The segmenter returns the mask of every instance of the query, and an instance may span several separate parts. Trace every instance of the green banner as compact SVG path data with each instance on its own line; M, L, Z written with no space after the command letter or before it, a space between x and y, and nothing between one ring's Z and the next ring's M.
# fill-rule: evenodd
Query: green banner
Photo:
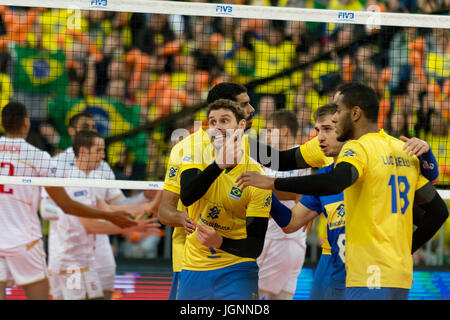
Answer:
M123 103L111 99L100 97L89 97L86 99L76 99L68 97L57 97L49 102L48 107L48 112L54 124L61 135L60 148L64 149L70 146L71 142L67 132L67 127L71 117L80 112L87 112L93 115L96 123L97 128L101 135L106 138L106 137L127 132L141 124L140 115L140 107L136 105L128 106ZM126 138L123 142L128 150L134 154L136 162L143 163L147 163L147 133L144 132L130 138Z
M54 93L57 95L65 95L68 84L68 78L66 66L66 56L62 50L54 51L47 51L24 47L15 46L14 50L16 55L15 71L14 76L14 88L20 90L30 93L38 93L47 94Z

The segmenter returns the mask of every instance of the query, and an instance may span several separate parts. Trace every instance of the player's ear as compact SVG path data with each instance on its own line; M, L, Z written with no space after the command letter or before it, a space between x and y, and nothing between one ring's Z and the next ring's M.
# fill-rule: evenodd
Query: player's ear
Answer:
M31 126L31 121L29 117L25 117L24 120L23 127L25 132L28 134L29 130Z
M75 130L76 129L72 127L68 127L68 133L70 137L74 137L76 133Z
M247 120L243 119L239 121L238 125L239 129L245 130L246 125L246 121Z
M358 106L354 106L351 111L351 117L353 121L357 121L361 118L362 114L362 109Z

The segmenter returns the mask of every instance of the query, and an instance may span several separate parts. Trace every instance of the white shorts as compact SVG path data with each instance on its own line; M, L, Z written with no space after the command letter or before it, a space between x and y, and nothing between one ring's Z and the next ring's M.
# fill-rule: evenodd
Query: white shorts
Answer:
M52 298L56 300L77 300L101 298L103 297L103 291L98 274L94 271L80 270L82 271L70 273L51 274L49 278Z
M277 295L282 292L294 295L296 288L298 275L299 275L304 262L306 251L306 246L300 245L297 240L283 239L268 239L266 238L263 251L257 260L259 268L259 279L258 286L260 290L268 292L272 294Z
M48 274L46 264L46 256L41 239L38 239L28 244L20 246L7 250L2 250L0 253L0 281L5 282L13 280L17 286L25 286L48 278Z
M114 291L114 286L116 270L116 264L113 252L108 240L108 245L103 245L99 248L95 248L95 255L94 270L98 273L101 283L102 287L104 291Z

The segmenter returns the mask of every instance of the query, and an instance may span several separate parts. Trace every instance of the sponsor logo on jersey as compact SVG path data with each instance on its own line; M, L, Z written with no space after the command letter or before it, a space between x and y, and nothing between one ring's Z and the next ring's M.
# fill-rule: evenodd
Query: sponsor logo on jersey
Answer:
M209 209L208 217L213 219L217 219L218 218L221 211L221 209L220 209L216 206L213 207Z

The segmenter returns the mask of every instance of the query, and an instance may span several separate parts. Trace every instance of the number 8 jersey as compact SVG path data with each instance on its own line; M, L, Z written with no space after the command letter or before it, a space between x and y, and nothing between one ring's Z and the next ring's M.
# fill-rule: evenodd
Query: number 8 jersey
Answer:
M40 220L37 214L41 191L41 187L37 186L23 185L10 185L0 184L0 250L4 251L22 245L29 243L42 237ZM28 143L24 139L0 137L0 176L50 177L54 177L57 175L56 162L52 160L49 154L40 150Z
M410 289L412 282L413 264L411 252L413 227L412 209L415 191L425 185L429 181L421 175L418 157L409 157L403 150L404 143L381 130L377 133L369 133L364 135L357 140L351 140L344 145L335 164L347 162L353 165L357 170L359 175L357 181L351 186L344 190L344 204L346 212L346 242L345 246L347 275L346 282L346 287L388 287Z

